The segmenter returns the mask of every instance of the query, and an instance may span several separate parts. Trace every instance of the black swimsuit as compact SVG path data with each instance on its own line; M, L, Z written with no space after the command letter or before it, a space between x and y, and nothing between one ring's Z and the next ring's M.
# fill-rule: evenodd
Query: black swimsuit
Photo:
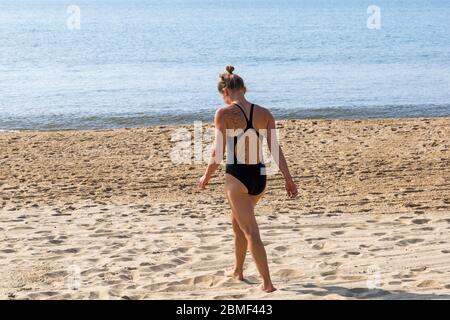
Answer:
M260 162L256 164L251 164L239 163L237 159L236 152L236 147L239 137L234 136L232 142L231 147L229 141L227 142L228 150L233 150L233 159L234 161L231 165L229 162L226 166L226 173L230 174L236 178L246 186L248 190L248 194L253 195L257 195L261 194L264 190L266 186L266 176L264 171L265 165ZM241 106L235 104L242 112L246 120L247 124L246 128L244 130L244 134L248 129L253 129L256 133L258 139L262 139L260 135L252 125L253 116L254 104L251 105L250 118L247 117L244 111Z

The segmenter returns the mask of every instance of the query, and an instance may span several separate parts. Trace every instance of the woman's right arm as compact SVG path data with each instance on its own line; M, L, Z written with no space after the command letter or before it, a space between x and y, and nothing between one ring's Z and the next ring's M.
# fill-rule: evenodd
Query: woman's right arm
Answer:
M267 141L269 149L285 180L285 186L287 193L289 197L294 198L298 195L297 187L290 173L283 151L281 147L278 143L275 124L275 120L273 116L269 112L269 117L267 129Z

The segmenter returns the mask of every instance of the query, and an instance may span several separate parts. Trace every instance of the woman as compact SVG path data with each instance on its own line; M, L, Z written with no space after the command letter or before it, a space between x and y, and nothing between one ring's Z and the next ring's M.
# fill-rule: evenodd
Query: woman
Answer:
M248 102L245 97L246 89L243 79L239 76L233 73L235 67L227 66L226 71L220 75L218 89L226 105L217 110L214 121L216 129L215 141L211 159L204 175L200 178L198 186L204 189L223 159L226 144L228 148L225 183L226 195L232 211L232 223L235 241L235 268L228 274L240 280L244 280L243 269L247 248L250 250L259 272L263 280L261 287L262 291L271 292L276 290L271 281L265 249L260 237L259 229L254 214L254 208L262 196L266 186L265 166L262 162L261 140L265 131L268 146L285 179L285 186L288 196L292 198L296 197L298 192L289 170L281 148L276 142L275 129L275 121L271 113L266 109ZM250 142L256 143L257 153L251 162L253 148ZM251 140L251 132L255 135L256 139Z

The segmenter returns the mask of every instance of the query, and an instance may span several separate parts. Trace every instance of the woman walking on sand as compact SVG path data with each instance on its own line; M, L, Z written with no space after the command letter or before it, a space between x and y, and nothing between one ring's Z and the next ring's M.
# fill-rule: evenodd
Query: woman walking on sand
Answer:
M244 280L243 269L247 248L250 250L263 281L261 289L267 292L276 291L271 281L265 248L261 240L259 230L254 213L254 208L263 195L266 185L265 167L262 161L262 154L261 150L263 134L265 131L268 146L285 179L285 186L288 196L294 198L299 193L290 173L283 153L280 146L276 143L275 128L275 121L271 113L266 109L248 102L245 97L246 89L243 79L239 76L233 73L235 67L227 66L226 72L221 74L218 83L218 88L225 105L216 111L214 122L216 130L214 146L211 159L204 175L200 178L198 186L204 189L223 159L223 154L227 145L227 160L225 180L225 187L226 195L232 211L232 224L235 242L235 268L228 274L240 280Z

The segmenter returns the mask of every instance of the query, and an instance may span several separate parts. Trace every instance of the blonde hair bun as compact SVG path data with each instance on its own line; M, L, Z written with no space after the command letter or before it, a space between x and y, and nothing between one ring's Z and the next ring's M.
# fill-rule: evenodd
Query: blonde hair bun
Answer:
M227 65L225 69L229 74L233 74L233 72L235 69L235 67L230 65L228 67Z
M245 89L245 87L244 80L238 75L233 73L234 69L235 70L234 66L226 66L225 71L219 75L218 87L218 91L222 94L224 89L236 90Z

